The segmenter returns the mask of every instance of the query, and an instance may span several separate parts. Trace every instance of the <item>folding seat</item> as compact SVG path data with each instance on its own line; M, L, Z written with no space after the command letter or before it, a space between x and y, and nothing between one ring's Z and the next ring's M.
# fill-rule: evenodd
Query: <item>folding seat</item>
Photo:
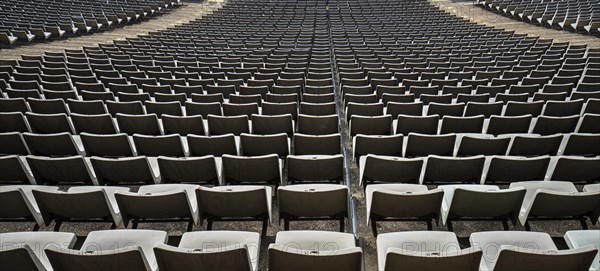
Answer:
M67 101L70 113L85 115L95 115L106 114L108 113L102 101L83 101L70 99Z
M223 134L225 135L202 136L192 135L188 135L187 139L189 147L189 154L191 157L196 156L212 155L217 156L222 156L223 154L238 155L238 149L235 136L232 134Z
M318 155L314 156L308 155L289 155L286 160L288 175L288 183L290 184L302 182L343 182L343 159L342 155Z
M49 134L67 132L73 134L74 132L70 122L66 114L39 114L27 112L26 116L32 132L40 134Z
M423 159L418 158L410 159L391 156L370 154L361 157L359 162L360 174L360 184L365 187L371 183L419 183L423 164Z
M279 210L279 219L284 221L284 230L289 230L289 225L290 221L334 220L339 220L340 226L340 231L344 233L345 220L348 216L348 190L346 186L338 184L301 184L297 185L280 186L278 189Z
M135 115L141 115L145 114L144 105L139 101L126 102L122 102L106 101L105 104L109 113L110 113L112 117L116 117L120 112L120 114Z
M380 221L422 221L427 223L428 230L432 230L432 224L433 220L438 220L444 192L440 189L428 190L426 186L415 184L376 184L366 187L367 209L367 217L368 221L371 225L374 236L377 236L377 227L376 223ZM396 208L402 206L407 208Z
M566 116L579 115L583 106L584 102L583 100L577 100L573 101L548 101L545 105L542 115L546 116L550 116L559 117Z
M503 85L495 86L479 85L476 89L475 94L487 94L491 96L495 96L501 94L505 94L506 92L507 86Z
M262 231L261 236L266 236L267 226L271 221L272 203L272 191L270 186L234 185L236 186L218 186L211 188L201 187L196 190L196 196L198 203L199 214L201 221L207 220L207 230L211 232L214 221L262 221Z
M203 119L201 115L188 116L186 117L179 116L163 115L162 118L162 122L165 134L178 134L181 136L186 136L190 134L201 135L205 135L205 131Z
M36 184L56 184L60 183L72 185L83 184L87 184L91 185L95 182L86 162L83 157L78 156L55 158L31 156L27 156L26 159Z
M277 271L286 270L290 271L311 270L317 271L334 270L339 270L356 271L361 270L362 262L362 249L355 244L354 235L347 233L343 233L320 231L279 231L275 239L275 244L269 244L268 270ZM288 259L295 259L293 262Z
M316 116L312 116L300 114L298 116L298 121L297 132L300 133L314 135L322 135L338 133L338 115Z
M29 107L27 102L22 98L16 98L12 99L8 98L0 98L0 112L17 112L24 113L30 111L31 111Z
M25 99L32 98L41 99L42 97L39 91L37 90L17 90L8 88L4 91L6 94L7 98L21 98Z
M107 135L93 134L83 133L80 135L81 141L88 156L115 157L129 157L134 156L133 150L131 146L128 138L126 134L113 134Z
M277 154L272 154L260 156L254 156L246 157L223 154L223 184L264 184L277 185L281 183L281 162Z
M463 114L465 108L465 104L460 103L454 104L446 104L430 103L427 111L427 115L439 115L440 117L449 116L455 116L459 117L464 115Z
M517 157L506 156L502 157L492 157L489 163L489 167L485 177L485 183L507 183L529 181L544 180L550 161L550 157L546 156L535 157L533 158Z
M161 135L161 130L159 124L158 118L156 114L138 115L132 115L117 113L116 118L120 131L129 135L137 134L148 135Z
M0 133L0 156L9 155L26 155L30 154L30 151L26 144L26 142L23 137L21 133L17 132L9 132L5 133Z
M363 135L359 134L354 137L353 142L353 157L356 159L363 155L370 154L384 155L397 156L402 156L403 142L403 135L391 135L387 136L377 135L376 136L370 135Z
M490 185L476 185L442 185L437 188L444 190L444 199L446 204L442 204L442 222L446 224L449 231L453 231L452 221L501 221L505 230L509 229L508 223L509 221L515 226L518 221L518 215L526 192L524 188L519 187L501 190L498 186ZM477 205L472 204L477 201Z
M567 136L567 141L565 146L561 153L564 155L575 155L580 156L591 157L600 155L600 135L588 134L572 134Z
M319 116L331 115L336 114L336 105L334 102L326 103L315 103L301 102L300 105L299 109L299 113L304 115Z
M441 126L440 130L440 134L457 133L482 133L483 127L485 117L482 114L477 116L467 117L458 117L446 116L442 118Z
M29 152L33 155L55 157L80 155L84 152L78 148L72 136L68 133L46 134L40 134L24 133L23 138L27 144Z
M517 156L526 156L528 157L546 155L555 155L557 154L563 138L563 135L535 136L525 135L521 135L513 138L511 146L508 151L508 155Z
M252 128L252 132L255 134L265 135L274 134L284 133L290 136L293 134L294 126L292 115L288 114L284 115L270 115L266 116L253 114L251 117Z
M425 94L421 94L419 98L421 102L425 105L429 105L430 103L447 104L451 104L452 102L452 95L450 94L435 95Z
M422 183L478 183L480 182L485 162L485 158L482 156L477 156L456 158L448 157L442 157L434 155L430 155L427 160L423 179Z
M549 135L559 133L570 133L575 132L576 127L579 119L579 116L574 115L569 117L555 117L545 116L541 115L543 116L538 117L536 122L533 128L532 133L543 135Z
M530 125L532 119L532 115L512 116L494 116L496 115L490 117L490 120L487 129L486 133L491 134L496 136L501 134L522 133L528 133Z
M594 114L600 114L600 99L587 99L583 110L582 109L582 114L589 114L587 113Z
M156 114L158 118L161 118L163 114L166 114L174 116L183 116L182 108L180 103L176 101L174 102L153 102L149 101L145 103L146 110L148 114Z
M378 103L378 98L376 94L371 94L373 93L367 94L351 94L345 93L344 96L344 103L347 107L349 103L368 104Z
M411 102L407 103L399 102L393 102L391 101L387 103L385 114L390 115L395 119L400 115L417 116L423 116L423 102Z
M161 136L150 136L134 134L132 138L138 155L151 156L185 157L185 153L183 145L182 138L178 134L174 134Z
M0 256L4 266L10 266L15 270L53 270L44 250L51 247L62 249L69 249L74 246L77 238L74 233L44 232L12 232L0 234Z
M600 232L597 230L570 230L565 233L564 238L567 245L571 250L578 249L588 246L593 246L597 249L599 249L600 237ZM599 254L597 254L589 270L596 270L600 267Z
M209 135L221 135L231 133L238 136L242 133L250 133L249 117L245 115L229 116L224 116L208 115L208 131Z
M71 187L66 191L47 191L34 189L32 192L36 201L45 225L50 225L54 220L54 231L58 231L64 222L111 222L111 229L123 226L122 220L119 208L115 199L115 193L119 191L129 191L129 188L123 187L106 187L80 186L78 187Z
M421 157L431 155L449 156L453 156L455 143L456 135L452 134L444 135L429 135L414 133L410 133L408 136L406 148L404 156L409 158L412 157Z
M258 268L260 244L260 235L257 233L238 231L211 231L209 232L188 232L184 233L178 247L174 247L167 245L159 244L154 248L159 270L245 270L256 271ZM234 260L222 260L224 259L236 259Z
M144 156L140 156L136 157L116 158L91 157L90 161L99 185L139 184L153 184L159 182L160 178L155 172L148 159Z
M240 147L241 152L240 155L245 156L257 156L273 154L277 154L278 157L284 158L290 153L289 140L286 134L257 135L242 133L240 137Z
M583 115L583 116L580 120L580 124L579 124L577 129L576 130L577 133L589 133L596 134L600 133L600 126L598 125L600 120L600 114L595 114L587 113Z
M457 238L455 234L450 232L426 231L428 232L409 231L407 232L399 232L380 234L377 238L377 258L379 270L384 270L386 271L404 269L409 270L419 270L428 271L439 270L440 266L444 266L444 269L456 271L461 270L473 271L478 270L482 255L482 249L474 248L461 249Z
M198 224L199 220L197 208L198 206L195 196L195 190L200 186L188 184L157 184L141 186L137 192L119 191L114 195L123 219L123 224L126 228L131 222L133 229L136 229L139 223L162 222L176 222L178 221L187 222L187 231L191 231L194 224Z
M480 249L486 248L480 264L480 270L532 270L538 268L543 268L540 270L567 270L571 271L580 270L587 270L592 263L596 250L592 247L587 247L582 249L570 250L558 250L551 237L547 233L533 232L507 231L502 232L492 231L484 232L472 233L470 237L471 246Z
M600 171L598 165L600 160L597 158L569 157L566 156L558 158L549 179L553 181L566 181L574 183L594 183L600 181Z
M71 116L71 120L77 134L82 133L105 134L116 134L117 132L114 122L112 118L109 114L87 115L73 114Z
M59 270L72 271L84 268L97 271L102 270L116 270L120 269L133 270L157 270L157 263L152 249L159 244L166 244L168 237L166 231L131 229L120 229L118 230L108 230L94 231L90 232L79 250L65 249L50 247L45 250L47 256L53 268Z
M162 183L190 183L194 184L201 183L206 184L219 185L219 175L216 162L213 155L199 157L179 158L166 157L160 156L157 160L161 175L161 179Z
M438 130L439 117L437 115L423 116L398 115L395 125L396 129L395 133L398 134L407 135L412 132L416 133L427 134L437 134Z
M349 127L351 137L358 134L377 135L388 135L392 134L392 115L370 116L362 116L356 115L351 117Z
M0 169L3 173L0 177L0 184L4 185L7 184L35 184L33 177L26 168L22 160L18 156L14 155L9 155L5 156L0 156Z
M509 145L511 141L511 137L491 137L483 135L484 136L463 136L460 140L456 155L459 157L482 155L490 156L491 155L505 155L507 151Z
M298 155L333 155L341 153L341 134L321 135L307 135L298 133L293 136L293 154Z

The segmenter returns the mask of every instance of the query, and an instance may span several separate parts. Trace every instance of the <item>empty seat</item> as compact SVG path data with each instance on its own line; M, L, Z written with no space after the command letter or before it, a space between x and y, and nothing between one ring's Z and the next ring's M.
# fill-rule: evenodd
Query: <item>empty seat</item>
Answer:
M291 271L312 270L316 271L335 270L357 271L361 270L362 254L361 248L356 246L353 235L348 233L342 233L319 231L286 231L282 232L278 232L274 244L269 245L269 258L268 266L269 270L277 271L284 270ZM295 259L291 262L289 259Z
M477 184L475 185L442 185L437 187L444 191L444 198L445 204L442 205L442 222L446 224L449 231L453 231L453 221L470 220L483 220L502 221L505 231L509 229L508 224L509 220L515 226L518 221L518 216L526 191L522 188L513 188L501 190L498 186ZM477 202L477 204L472 203Z
M282 182L282 166L278 155L274 154L259 156L254 156L246 157L224 154L222 158L223 165L222 174L223 184L263 184L276 185L276 186Z
M272 193L271 187L267 186L256 186L238 185L236 186L219 186L211 188L200 187L196 192L199 214L201 220L207 220L207 230L211 231L214 221L262 221L262 236L266 236L267 226L271 219L271 208Z
M508 149L511 139L510 137L496 137L487 135L476 136L464 136L460 139L460 143L458 147L456 155L459 157L464 156L484 155L488 156L495 155L505 155Z
M570 249L578 249L587 246L591 245L598 249L599 249L600 245L598 245L600 242L600 232L597 230L570 230L565 233L564 237L565 241ZM600 263L599 258L600 258L600 254L596 254L596 258L593 261L591 266L589 270L596 270L600 267Z
M466 117L460 117L446 116L442 118L441 126L439 134L458 133L482 133L485 117L481 115L478 116Z
M288 176L288 183L305 182L343 182L343 171L344 173L343 159L343 155L289 155L286 160Z
M559 157L554 166L550 180L561 181L567 181L575 183L592 183L600 181L600 164L600 158L566 157Z
M95 173L99 185L112 185L132 183L133 184L153 184L159 182L159 176L155 175L151 166L147 158L143 156L136 157L118 158L113 158L91 157L91 164ZM134 168L137 170L130 170Z
M138 155L151 156L158 156L181 157L185 157L185 152L183 146L182 138L177 134L168 135L160 136L150 136L134 134L132 138Z
M54 247L64 249L70 249L75 245L76 237L74 233L44 232L11 232L0 234L0 256L3 266L11 266L11 269L16 271L35 270L53 270L53 269L45 253L46 248Z
M563 155L568 155L591 156L595 156L600 155L600 135L588 134L569 134L567 140L566 145L563 151Z
M73 185L74 184L85 184L92 185L95 183L87 163L82 156L77 156L54 158L31 156L27 156L26 160L29 167L35 180L36 184L56 184L61 183Z
M289 114L284 115L251 115L252 129L252 134L258 134L263 135L284 133L288 135L288 136L292 136L294 132L294 127L293 116Z
M198 206L195 196L195 190L200 186L188 184L154 184L141 186L137 192L121 191L116 192L114 196L116 199L120 213L123 219L123 224L126 228L131 222L133 229L137 229L138 223L183 221L188 223L187 230L191 231L194 224L198 224L199 220L197 208Z
M70 122L66 114L39 114L27 112L26 116L32 132L40 134L49 134L67 132L73 134L74 132Z
M423 232L410 231L406 232L400 232L381 234L377 238L377 259L379 270L419 270L428 271L439 270L440 266L444 266L444 269L457 271L461 270L465 270L473 271L478 270L479 264L482 257L482 249L469 248L461 250L458 240L455 234L450 232Z
M372 154L380 155L399 156L403 156L403 135L391 135L387 136L377 135L358 135L353 138L353 158L356 159L363 155Z
M477 156L457 158L449 157L443 157L431 155L427 160L423 179L423 183L434 183L432 184L441 183L478 183L480 182L485 162L485 158L482 156Z
M90 156L113 157L129 157L134 156L133 148L127 135L122 133L120 134L100 135L94 134L82 133L80 136L83 145L87 155Z
M188 232L183 234L177 247L162 244L158 244L154 249L155 256L160 270L221 270L244 271L258 271L260 243L260 235L257 233L238 231L211 231L209 232Z
M18 112L10 113L0 113L0 132L4 133L7 132L29 132L30 128L27 120L23 114Z
M410 133L429 134L437 134L438 130L439 117L437 115L423 116L418 116L398 115L396 122L395 134L401 134L406 136Z
M208 155L221 156L225 154L236 155L238 154L238 149L235 136L232 134L227 134L223 135L201 136L191 135L187 137L189 149L190 156L201 156Z
M71 116L71 120L75 129L76 133L82 133L105 134L116 134L117 132L113 119L110 114L88 115L83 115L72 113Z
M524 115L520 116L491 116L487 129L486 133L497 136L502 134L521 133L528 133L530 126L531 121L533 117L530 115Z
M562 142L563 136L561 135L537 136L514 136L508 155L519 156L529 156L552 155L556 155Z
M296 133L292 139L292 143L295 155L330 155L341 154L341 134L321 135L308 135Z
M5 155L28 155L30 152L21 133L17 132L10 132L6 133L0 133L0 156Z
M156 114L140 115L126 115L120 113L116 115L116 119L119 126L120 131L129 135L137 134L148 135L161 135L161 130L159 124L158 118Z
M519 216L520 223L529 231L531 230L530 221L541 220L564 220L566 219L578 221L581 223L583 229L587 229L587 219L589 218L593 226L597 223L600 216L600 191L578 192L572 182L548 181L533 181L531 182L520 182L512 183L510 187L523 187L527 190Z
M3 172L0 176L0 184L4 185L7 184L34 184L33 178L29 172L25 167L24 163L18 156L14 155L9 155L7 156L0 156L0 172Z
M392 115L372 116L361 116L355 115L350 118L349 127L351 137L358 134L373 135L388 135L392 134Z
M173 116L165 114L162 117L162 122L165 134L178 134L181 136L186 136L190 134L201 135L205 135L205 129L203 119L201 115L189 116Z
M209 135L222 135L226 134L231 133L237 136L243 133L249 133L250 131L249 117L244 115L234 116L224 116L208 115L208 131Z
M129 191L129 188L123 187L105 187L81 186L79 187L71 187L66 191L48 191L35 189L32 191L45 224L50 225L54 220L54 231L58 231L64 222L111 222L111 229L123 226L120 210L115 199L115 193L119 191Z
M148 271L157 269L157 265L153 250L156 245L166 243L168 237L166 231L121 229L119 230L110 230L94 231L90 232L82 245L80 250L62 249L51 247L45 250L52 267L57 270L73 271L85 268L96 271L125 269L134 270L144 270Z
M412 133L408 135L406 148L404 157L421 157L431 155L448 156L452 156L454 152L455 141L457 136L453 134L443 135L427 135Z
M297 132L300 133L312 135L322 135L338 133L338 115L316 116L312 116L300 114L298 116Z
M35 224L32 230L37 231L42 226L49 226L45 224L32 192L34 189L42 191L58 191L59 188L54 186L38 185L4 185L0 187L0 203L4 206L11 206L11 208L7 208L0 212L0 221L21 222L34 222ZM0 240L1 243L4 240Z
M506 183L526 181L544 180L545 176L550 160L549 156L542 156L533 158L515 157L506 156L504 157L498 156L496 157L492 157L490 161L489 168L486 174L486 183Z
M470 239L471 246L484 250L485 255L483 255L481 262L480 270L530 270L540 268L543 270L587 270L593 260L596 251L593 247L577 250L565 250L559 251L550 236L546 233L509 231L510 232L496 232L492 231L484 232L472 233Z
M335 184L300 184L298 185L278 186L279 214L279 219L284 221L284 230L289 230L290 221L323 220L339 220L340 226L340 231L344 233L345 218L348 218L348 190L345 185Z
M214 156L208 155L207 156L183 158L163 157L159 157L157 160L158 166L161 173L161 183L204 183L217 185L220 183L219 178L219 174Z
M240 137L241 155L246 156L256 156L272 154L276 154L280 157L285 157L290 153L289 140L286 134L259 135L247 134L243 133Z
M23 137L31 154L39 156L50 156L54 157L79 155L80 151L72 137L69 133L49 134L40 134L24 133Z
M432 230L432 221L438 221L444 192L440 189L428 190L425 185L411 184L376 184L367 186L365 193L366 194L367 214L367 224L371 223L372 232L377 237L377 222L390 221L422 221L427 223L428 230Z
M366 186L372 183L412 183L416 184L420 183L420 179L424 160L419 158L414 158L410 159L391 156L385 156L370 154L361 157L359 162L360 176L360 184Z
M575 132L576 127L580 116L559 117L539 116L533 128L532 133L543 135L549 135L559 133L570 133Z

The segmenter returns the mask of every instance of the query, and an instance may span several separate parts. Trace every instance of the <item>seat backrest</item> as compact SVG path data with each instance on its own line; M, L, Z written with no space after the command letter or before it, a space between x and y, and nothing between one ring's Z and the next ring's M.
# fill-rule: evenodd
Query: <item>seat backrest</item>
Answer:
M385 266L383 270L388 271L402 269L411 270L434 271L439 270L442 265L444 270L453 271L475 271L479 270L479 265L482 255L481 249L472 249L470 248L454 252L446 252L441 255L438 253L417 252L408 250L404 250L400 248L389 248L385 256Z
M597 250L592 246L588 246L577 249L556 251L543 251L527 249L513 246L502 245L496 262L493 269L495 271L523 271L530 270L567 271L588 270L594 259Z
M141 247L137 246L132 246L124 248L120 248L112 250L92 251L80 251L68 249L63 249L49 248L45 250L49 260L55 270L73 271L80 270L84 267L91 271L114 270L122 269L148 271L152 270L145 257Z
M264 183L277 184L281 183L281 167L278 155L274 154L259 156L247 157L235 156L224 154L222 158L223 165L222 174L223 182L228 183Z
M202 249L178 248L162 244L160 244L154 248L154 250L159 270L178 270L182 269L191 270L220 270L243 271L253 270L250 260L247 248L237 245L228 247L222 250L216 251L209 249L206 251Z
M276 271L299 271L310 270L317 271L336 270L357 271L361 270L362 260L362 251L359 247L353 248L348 248L339 250L334 253L330 251L312 251L296 250L275 244L269 245L269 270ZM294 258L294 262L289 260Z

